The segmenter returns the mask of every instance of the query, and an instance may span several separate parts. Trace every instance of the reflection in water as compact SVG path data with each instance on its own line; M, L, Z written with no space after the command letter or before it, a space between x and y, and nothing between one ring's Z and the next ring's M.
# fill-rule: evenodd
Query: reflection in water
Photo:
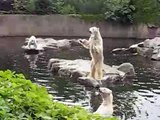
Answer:
M54 99L59 100L64 102L77 103L83 106L88 109L91 105L94 111L100 102L97 96L94 96L94 92L76 83L72 83L68 78L62 78L51 74L47 69L47 65L50 58L54 58L77 59L79 58L84 59L90 59L89 56L88 50L86 50L81 47L75 47L70 50L61 51L57 51L52 49L46 49L42 54L32 55L26 55L21 47L23 45L25 38L1 38L0 41L1 42L0 47L0 65L1 69L10 69L18 72L19 73L23 73L26 77L39 84L44 86L48 89L49 93L54 95ZM125 62L129 62L134 65L137 77L133 82L133 85L109 86L109 88L113 91L115 110L114 115L115 115L124 120L160 120L160 79L159 81L160 75L160 62L153 61L146 59L142 57L130 56L113 56L109 53L113 48L120 47L127 47L133 44L141 42L137 40L132 40L126 39L128 40L112 39L104 39L104 51L105 63L111 65L118 65Z
M35 69L37 67L36 63L38 59L38 54L33 55L35 54L31 55L25 54L24 57L28 59L30 68L33 69Z

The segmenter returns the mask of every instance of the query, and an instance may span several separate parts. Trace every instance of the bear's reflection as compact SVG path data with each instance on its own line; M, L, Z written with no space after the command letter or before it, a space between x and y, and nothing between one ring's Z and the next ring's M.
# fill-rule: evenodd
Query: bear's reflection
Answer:
M29 55L27 54L26 53L25 58L27 58L28 59L30 68L33 69L37 68L37 67L36 63L38 59L38 54Z
M36 64L38 60L39 56L39 55L43 54L41 53L37 54L25 54L24 57L27 58L27 59L29 63L29 67L32 69L36 69L37 68L37 64Z

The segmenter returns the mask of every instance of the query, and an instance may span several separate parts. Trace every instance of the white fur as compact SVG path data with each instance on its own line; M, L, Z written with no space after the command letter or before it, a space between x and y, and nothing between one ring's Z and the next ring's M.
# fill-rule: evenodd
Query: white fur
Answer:
M94 79L101 80L103 77L103 62L104 58L103 53L103 41L101 35L99 31L99 28L95 27L92 27L89 29L91 33L90 39L89 37L90 49L90 54L92 59L91 62L91 69L90 76L94 78Z
M100 114L102 116L107 117L111 116L113 113L113 98L112 91L110 89L101 87L100 90L100 94L102 98L102 102L98 109L97 108L96 112L93 113Z
M35 36L31 36L28 41L28 46L27 44L28 48L32 49L36 49L38 44L37 45L37 40Z
M102 71L103 66L103 62L104 58L103 53L103 41L100 33L99 28L95 27L91 27L89 30L91 33L90 37L88 41L84 39L80 40L79 39L79 43L83 45L86 48L88 48L92 59L91 62L91 66L90 77L91 77L97 80L101 80L103 77L103 69Z

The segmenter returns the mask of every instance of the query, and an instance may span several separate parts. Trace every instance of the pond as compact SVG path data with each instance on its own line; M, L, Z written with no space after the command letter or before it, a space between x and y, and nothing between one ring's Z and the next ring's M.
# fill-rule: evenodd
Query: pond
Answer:
M115 109L114 115L117 116L123 120L159 120L160 118L160 62L152 61L139 56L114 56L109 52L113 49L119 47L127 47L132 44L140 42L142 40L132 39L113 39L109 38L104 40L104 51L105 63L109 65L118 65L125 62L129 62L134 65L137 77L133 80L133 84L129 85L109 86L109 87L113 92ZM32 81L44 86L48 89L49 93L54 95L55 100L66 102L73 103L80 105L87 109L95 108L94 104L90 102L90 96L91 92L83 86L76 83L71 82L68 78L61 78L57 76L53 75L49 72L48 73L47 65L50 58L55 58L76 59L80 58L85 59L90 59L88 51L83 48L79 46L71 48L71 50L63 50L59 51L48 48L43 52L39 54L35 55L26 55L21 47L24 42L24 37L2 37L0 40L0 68L3 70L9 69L25 75L27 79L31 79ZM59 37L55 39L60 39Z

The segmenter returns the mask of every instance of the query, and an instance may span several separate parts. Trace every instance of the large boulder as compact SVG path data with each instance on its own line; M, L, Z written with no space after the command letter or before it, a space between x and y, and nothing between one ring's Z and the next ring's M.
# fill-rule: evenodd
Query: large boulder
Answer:
M113 50L112 49L112 53L115 55L120 54L131 54L135 53L133 54L137 53L137 54L153 60L160 60L160 37L156 37L152 39L147 39L143 42L141 42L137 44L132 45L128 48L117 48Z
M35 36L31 36L30 38L26 38L23 46L21 47L27 52L31 52L29 51L33 52L38 51L42 51L46 48L49 48L57 50L64 50L69 49L74 46L78 46L79 44L77 40L73 39L64 39L56 40L52 38L36 38ZM35 38L32 40L36 41L35 47L34 45L32 48L29 46L29 43L33 37Z
M69 41L69 39L65 39L57 40L51 38L47 38L43 40L47 41L46 47L56 49L62 49L60 50L65 49L69 49L74 46L78 46L79 45L78 41L74 39L70 39Z
M124 83L127 79L128 76L133 77L135 76L134 67L129 63L123 64L119 66L113 67L104 64L103 68L104 76L102 80L95 80L89 77L88 77L90 70L90 66L91 62L88 60L77 59L75 60L70 60L60 59L52 58L51 60L50 58L48 65L48 69L54 74L56 74L60 76L67 77L68 77L75 82L77 82L84 85L89 86L96 87L100 84L98 83L102 83L103 85L113 83Z
M129 76L128 77L132 76L130 77L135 76L135 72L134 67L131 63L122 63L121 65L117 66L111 66L113 67L117 68L116 69L121 71L125 73L125 75Z

